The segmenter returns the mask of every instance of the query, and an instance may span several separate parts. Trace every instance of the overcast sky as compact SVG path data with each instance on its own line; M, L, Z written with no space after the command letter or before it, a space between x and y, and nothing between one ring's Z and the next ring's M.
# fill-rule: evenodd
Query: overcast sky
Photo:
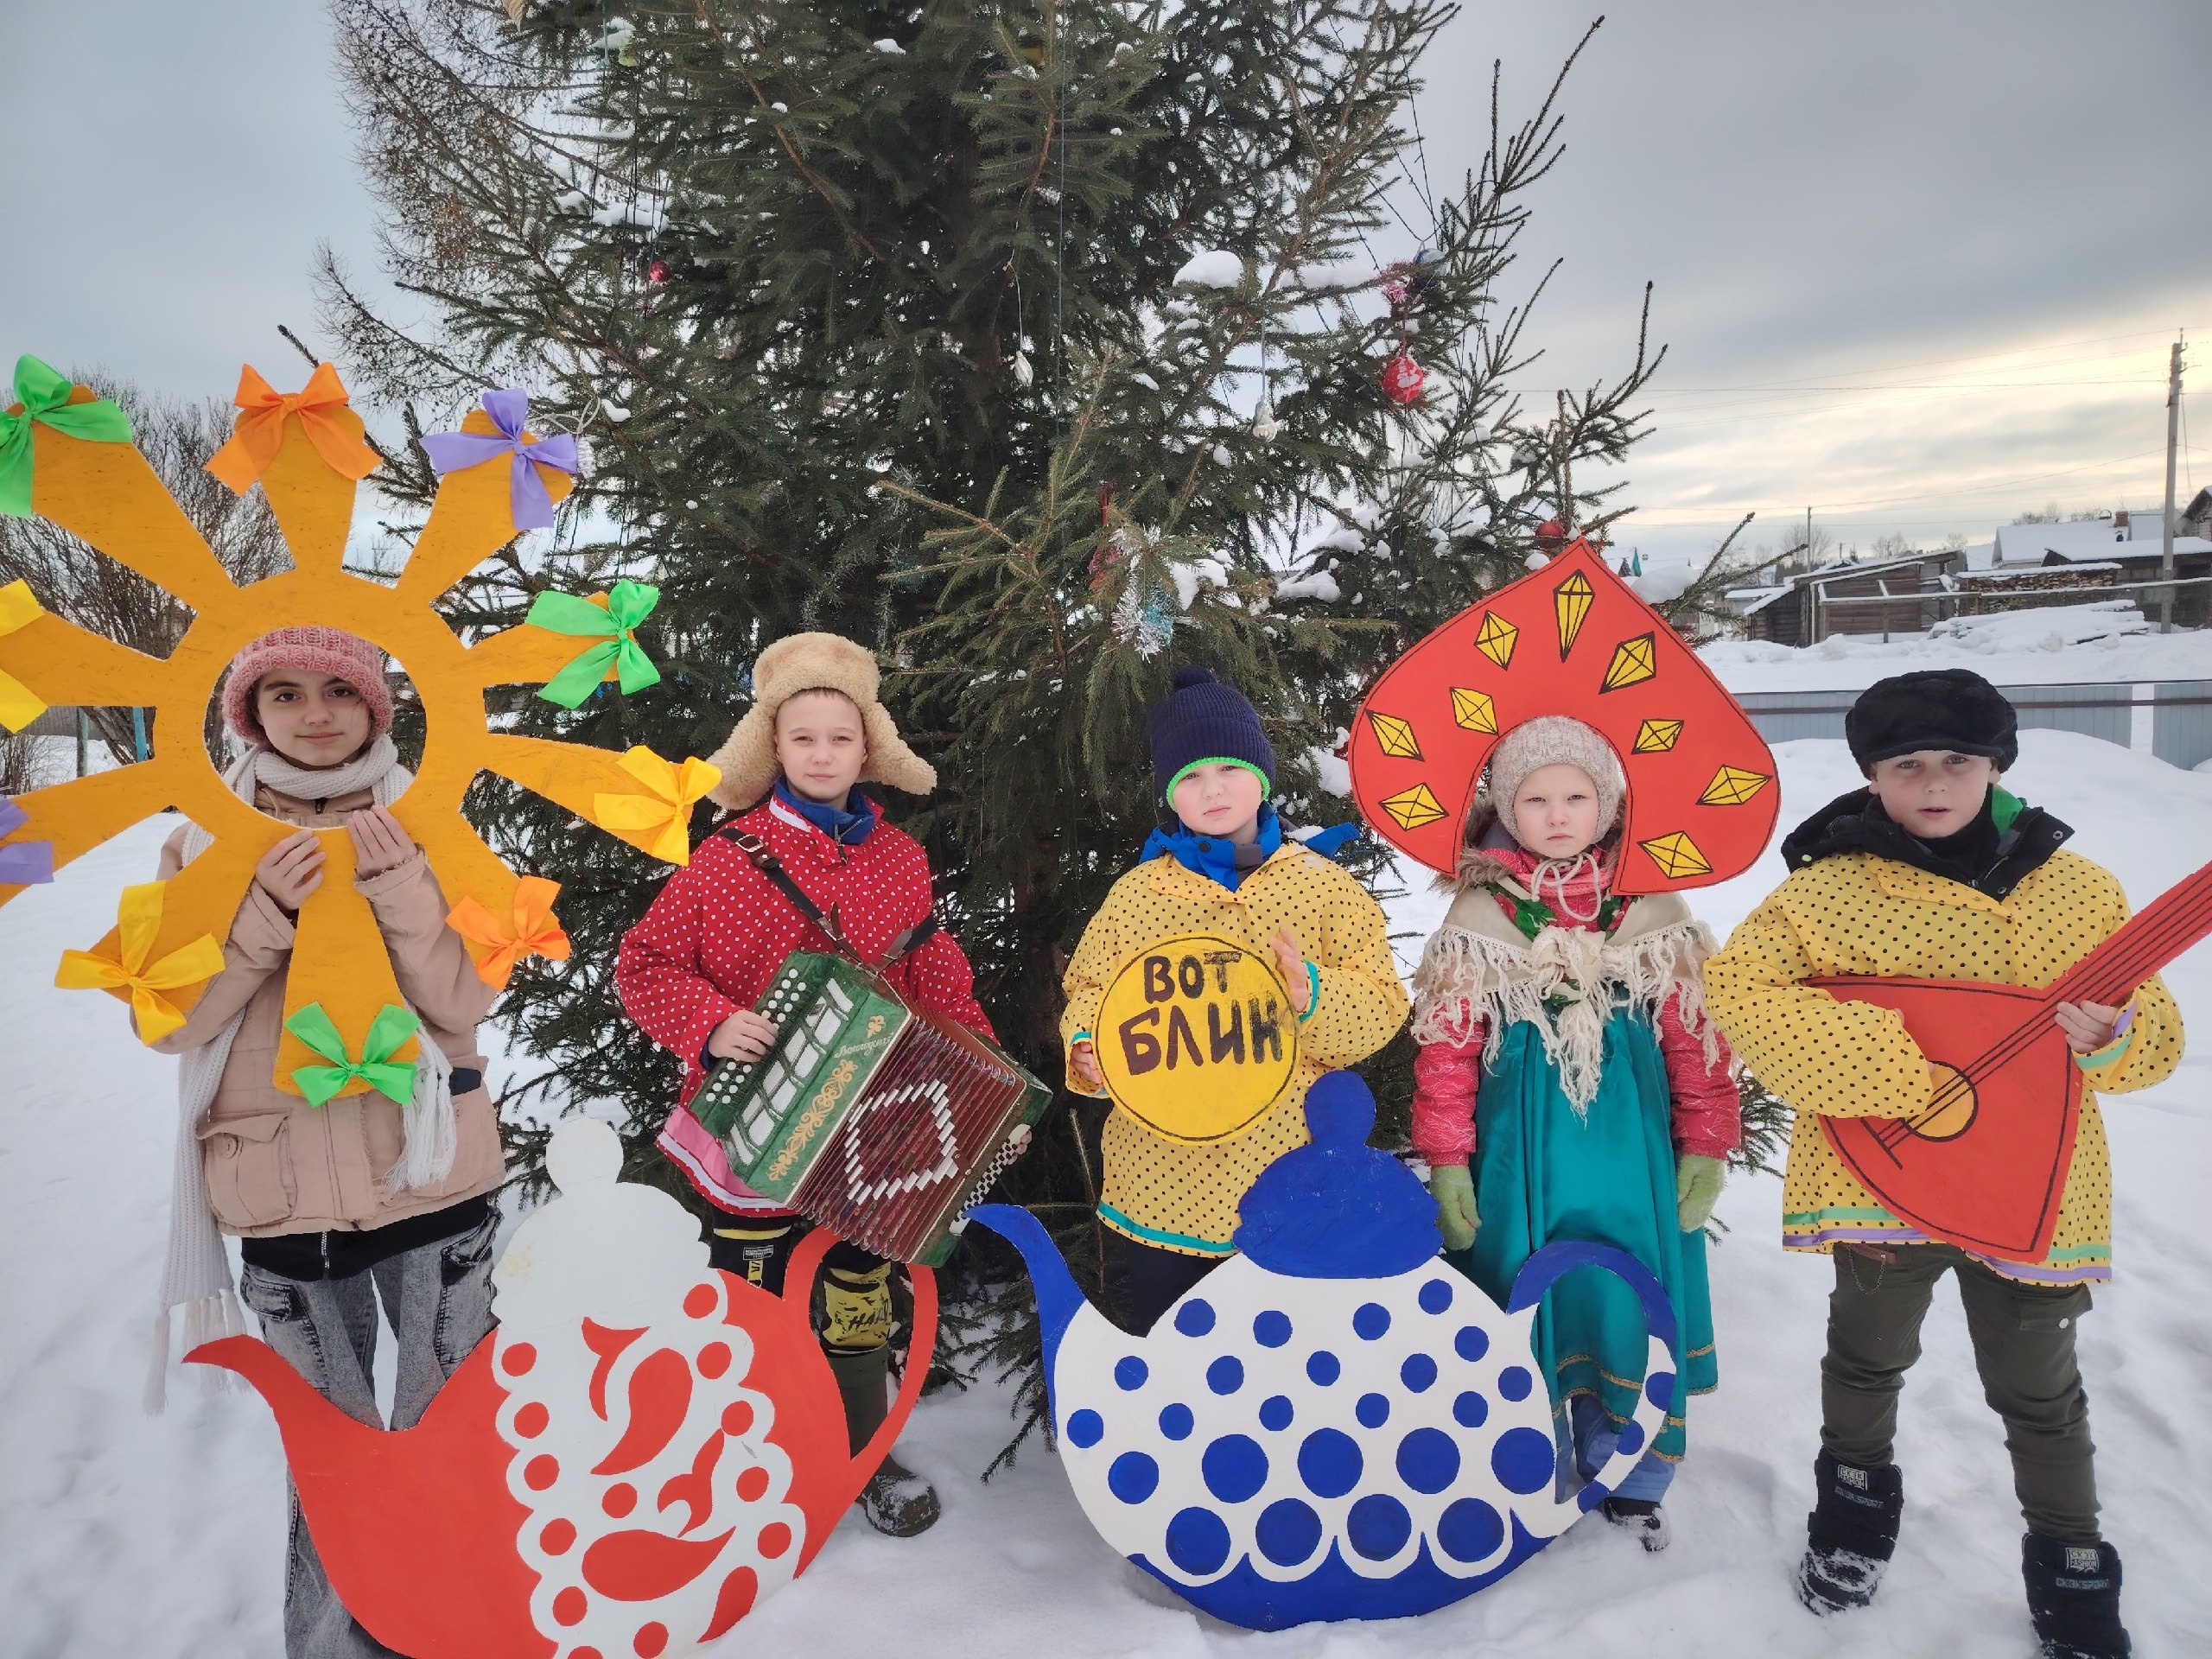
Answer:
M1864 545L1888 529L1929 542L1955 529L1976 540L2022 509L2153 505L2163 489L2164 356L2177 326L2212 336L2212 6L2201 0L1628 0L1615 6L1567 85L1567 157L1537 191L1518 284L1564 257L1533 328L1548 355L1519 379L1537 394L1615 372L1629 359L1642 283L1656 281L1653 332L1670 350L1652 397L1656 429L1626 468L1637 513L1621 536L1654 555L1707 549L1746 509L1761 514L1747 540L1769 539L1808 506L1845 542ZM363 270L374 267L373 222L330 72L327 22L310 1L0 0L0 105L17 140L6 175L0 351L108 367L176 394L228 393L246 359L289 385L302 365L273 332L280 321L312 337L312 252L326 239ZM1433 54L1421 107L1430 180L1440 184L1478 159L1491 59L1504 59L1507 114L1527 113L1595 10L1545 0L1472 0ZM2212 398L2181 486L2212 484ZM2212 385L2211 340L2196 379Z

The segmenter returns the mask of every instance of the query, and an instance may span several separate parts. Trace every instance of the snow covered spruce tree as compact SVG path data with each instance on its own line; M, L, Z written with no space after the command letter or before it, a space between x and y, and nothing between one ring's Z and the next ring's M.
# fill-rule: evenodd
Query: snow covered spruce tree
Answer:
M891 803L943 873L943 910L977 963L980 992L1004 1039L1046 1077L1058 1077L1058 967L1154 818L1138 715L1180 663L1207 662L1251 695L1271 727L1290 822L1317 825L1347 815L1335 747L1365 679L1427 629L1522 569L1547 519L1599 532L1613 511L1591 480L1636 436L1635 397L1657 360L1642 345L1618 382L1522 407L1504 385L1527 362L1526 308L1500 298L1532 185L1560 155L1557 81L1524 121L1497 117L1480 168L1433 188L1413 113L1421 58L1454 10L1439 0L869 4L853 0L687 0L674 3L336 0L344 73L385 217L389 273L428 315L403 325L327 264L326 326L359 378L421 425L450 422L484 384L529 385L535 421L584 435L592 467L553 548L525 548L461 598L471 620L512 620L537 590L638 575L662 589L642 638L667 677L639 697L607 692L574 714L518 698L521 725L705 753L746 705L748 664L766 641L798 626L836 627L875 645L893 665L886 692L943 782L930 801ZM639 1140L670 1100L669 1071L621 1020L608 984L614 942L662 873L518 799L486 798L498 831L564 887L560 912L579 949L568 969L518 977L508 1011L566 1090L625 1102ZM1069 1108L1015 1174L1020 1197L1084 1215L1094 1126Z

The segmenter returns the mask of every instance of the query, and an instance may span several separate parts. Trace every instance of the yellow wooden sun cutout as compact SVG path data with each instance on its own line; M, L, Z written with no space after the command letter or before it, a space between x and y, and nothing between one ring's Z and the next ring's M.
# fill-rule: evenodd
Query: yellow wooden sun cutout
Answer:
M79 439L48 423L33 428L32 511L177 596L194 618L169 658L149 658L42 611L0 634L0 674L45 703L151 708L158 747L149 760L22 795L22 837L51 839L57 868L172 804L214 838L214 844L135 907L88 955L116 965L101 976L76 963L77 978L127 1001L164 965L201 939L225 939L260 857L293 827L262 814L227 789L200 738L207 710L226 666L243 646L270 629L290 626L336 626L372 641L402 665L421 696L428 726L421 766L391 810L429 859L446 902L473 919L463 930L486 978L496 983L518 953L555 944L546 882L511 871L461 815L462 796L480 770L496 772L662 859L686 861L690 809L720 775L696 759L677 766L640 747L626 754L488 728L485 689L548 680L589 645L576 637L524 624L466 645L432 602L517 533L511 506L512 453L448 474L407 563L392 586L342 569L358 483L325 456L362 446L363 423L341 401L302 409L285 399L280 425L267 409L240 416L255 423L263 483L295 569L238 588L131 443ZM285 1018L319 1002L351 1056L362 1055L378 1013L403 1001L372 911L353 887L352 840L341 828L321 831L326 878L301 909L286 991ZM327 1058L287 1031L274 1066L276 1086L297 1094L293 1071ZM156 988L176 1011L189 1011L206 977ZM565 473L531 466L554 501L571 488ZM480 410L462 429L490 435L497 429ZM411 1037L384 1058L406 1062L419 1051ZM95 394L79 385L67 402L92 403ZM357 1094L371 1085L356 1077L339 1092ZM0 904L22 889L0 884Z

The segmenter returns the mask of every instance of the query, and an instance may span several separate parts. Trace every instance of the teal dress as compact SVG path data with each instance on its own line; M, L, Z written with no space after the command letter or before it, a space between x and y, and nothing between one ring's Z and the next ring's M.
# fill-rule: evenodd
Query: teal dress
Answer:
M1703 1233L1679 1230L1669 1082L1649 1008L1623 1004L1607 1020L1599 1091L1580 1116L1571 1106L1537 1029L1523 1020L1507 1027L1481 1080L1476 1114L1477 1237L1461 1259L1464 1270L1502 1306L1523 1262L1544 1244L1579 1239L1614 1246L1636 1257L1666 1288L1677 1323L1682 1355L1664 1429L1650 1450L1670 1463L1684 1453L1686 1396L1716 1387L1717 1373ZM1592 1399L1615 1431L1630 1421L1645 1366L1647 1333L1634 1292L1611 1274L1582 1268L1561 1278L1543 1297L1533 1333L1565 1445L1572 1401Z

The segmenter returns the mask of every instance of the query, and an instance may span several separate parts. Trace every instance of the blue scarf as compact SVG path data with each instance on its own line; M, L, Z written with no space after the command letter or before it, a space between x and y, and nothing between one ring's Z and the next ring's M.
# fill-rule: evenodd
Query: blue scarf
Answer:
M774 798L798 813L841 846L856 846L867 841L880 820L869 803L856 791L849 792L844 806L815 802L797 795L780 777L773 787Z
M1272 856L1284 843L1281 826L1273 804L1263 804L1259 810L1257 838L1246 849L1224 837L1200 836L1179 822L1171 828L1156 828L1147 840L1141 858L1147 861L1165 853L1189 869L1236 892L1242 877Z

